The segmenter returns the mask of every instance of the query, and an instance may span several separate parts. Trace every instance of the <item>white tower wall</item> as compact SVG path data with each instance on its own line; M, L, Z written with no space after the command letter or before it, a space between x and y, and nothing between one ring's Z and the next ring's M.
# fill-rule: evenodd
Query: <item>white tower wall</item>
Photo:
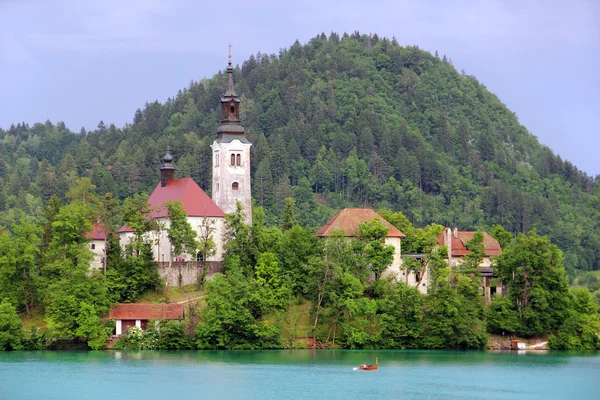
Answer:
M247 224L251 224L252 218L251 201L250 166L250 150L251 144L246 140L242 141L237 139L234 139L229 142L215 140L211 146L213 155L212 160L213 169L212 186L212 196L213 200L221 209L224 213L229 214L235 212L237 202L241 202L246 218Z

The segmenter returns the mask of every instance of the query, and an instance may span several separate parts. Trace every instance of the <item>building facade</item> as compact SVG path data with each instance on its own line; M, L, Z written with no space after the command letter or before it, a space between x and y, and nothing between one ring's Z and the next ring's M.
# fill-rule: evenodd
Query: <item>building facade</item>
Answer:
M418 276L413 272L402 268L401 239L406 235L399 230L372 209L348 208L341 211L316 232L315 236L322 237L332 236L337 231L343 231L345 237L351 239L360 236L359 232L360 224L375 219L379 219L383 225L388 227L390 230L384 240L384 244L393 246L394 250L394 257L392 262L387 269L383 272L382 277L391 277L396 281L401 281L412 286L417 286L420 292L426 293L428 285L428 275L426 270L422 276Z
M484 253L480 265L479 271L482 277L481 287L483 291L486 302L490 300L495 293L503 294L503 286L501 282L495 282L494 278L493 263L493 257L502 254L502 250L498 241L491 236L487 232L482 232L483 238ZM450 268L457 268L463 261L465 256L471 253L468 248L467 243L472 240L475 233L474 231L459 231L456 227L452 229L447 226L438 238L438 246L447 246L448 252L447 261Z

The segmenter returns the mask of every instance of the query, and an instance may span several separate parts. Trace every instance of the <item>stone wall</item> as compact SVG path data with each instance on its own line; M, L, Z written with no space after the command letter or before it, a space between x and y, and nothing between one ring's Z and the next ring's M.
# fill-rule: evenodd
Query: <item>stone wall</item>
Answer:
M200 276L204 273L206 273L205 278L207 279L216 273L222 273L223 271L220 261L206 261L204 262L188 261L182 262L172 262L170 266L168 262L158 262L158 268L159 274L163 280L167 282L169 286L183 286L197 283Z

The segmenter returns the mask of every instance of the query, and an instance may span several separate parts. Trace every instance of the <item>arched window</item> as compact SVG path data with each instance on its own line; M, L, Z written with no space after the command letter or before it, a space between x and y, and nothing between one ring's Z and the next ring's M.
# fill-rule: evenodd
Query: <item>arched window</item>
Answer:
M233 182L232 185L232 190L237 191L239 187L238 182Z
M215 156L215 167L218 167L219 165L219 153L216 153Z
M230 163L233 167L235 164L235 154L231 154L231 161Z
M241 165L241 155L239 154L237 154L236 159L236 165L239 166Z

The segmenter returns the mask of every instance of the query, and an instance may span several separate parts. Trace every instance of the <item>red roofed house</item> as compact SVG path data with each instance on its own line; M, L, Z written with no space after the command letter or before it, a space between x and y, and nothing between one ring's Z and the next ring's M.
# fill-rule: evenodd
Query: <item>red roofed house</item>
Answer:
M111 309L109 313L109 319L116 319L116 335L120 335L126 332L127 329L134 326L145 330L149 320L181 320L184 316L184 304L118 304L117 307Z
M395 279L404 281L408 284L414 286L418 284L418 280L414 273L402 270L401 247L401 239L406 235L399 230L372 209L348 208L341 211L316 232L315 236L322 237L332 236L337 231L343 231L345 236L350 238L359 236L359 228L360 224L374 219L378 219L386 226L390 228L390 231L385 239L385 244L394 246L394 259L392 263L383 274L383 276L393 276ZM421 281L422 285L419 286L419 290L424 293L427 291L428 280L425 276Z
M470 253L466 246L467 242L471 240L475 232L471 231L460 231L455 227L453 230L447 227L438 237L438 245L442 246L445 245L448 249L448 263L451 267L455 267L461 263L463 257ZM484 290L486 300L489 300L494 293L502 293L502 283L495 287L491 287L491 279L493 276L492 257L502 254L502 250L498 241L491 236L487 232L483 232L483 243L485 251L482 261L480 265L480 270L483 277L482 286Z
M86 233L86 238L90 240L90 248L94 255L92 262L90 263L90 267L96 269L100 269L104 267L105 260L106 254L106 234L102 226L98 222L94 222L92 230Z

